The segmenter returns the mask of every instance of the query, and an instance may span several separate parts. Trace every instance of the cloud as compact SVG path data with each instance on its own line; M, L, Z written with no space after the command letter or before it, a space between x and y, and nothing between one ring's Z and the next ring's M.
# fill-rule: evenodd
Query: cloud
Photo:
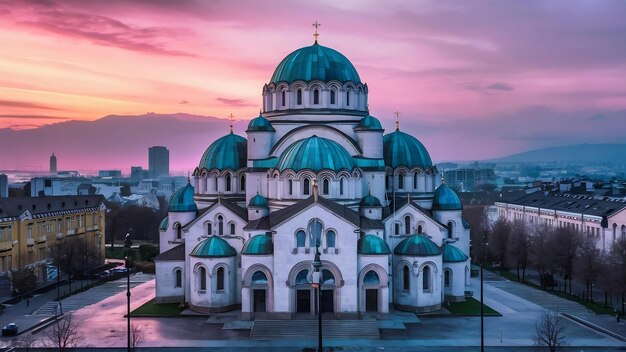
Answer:
M65 109L62 109L46 105L36 103L26 102L14 101L4 100L0 100L0 106L3 107L21 108L34 109L56 110L65 111Z
M499 82L495 82L490 84L485 87L488 90L495 90L510 91L514 89L513 86L510 85L505 83Z
M5 115L0 115L0 119L39 119L60 120L68 120L72 118L64 117L50 116L42 115L20 114L3 114Z
M243 99L231 99L218 97L218 98L214 99L222 104L235 107L245 107L256 106L257 104L250 103Z
M509 84L501 82L493 82L489 83L477 81L471 81L469 82L463 82L458 84L458 86L466 90L474 91L489 95L495 93L495 91L510 91L515 90L513 86Z
M189 101L185 100L182 100L178 103L181 104L189 104Z
M595 114L593 115L592 115L587 118L586 117L586 121L603 121L607 119L606 115L602 114Z

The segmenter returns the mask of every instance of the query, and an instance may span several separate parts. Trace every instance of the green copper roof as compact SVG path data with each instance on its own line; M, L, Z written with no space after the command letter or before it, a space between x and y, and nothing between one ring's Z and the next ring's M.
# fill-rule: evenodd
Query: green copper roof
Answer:
M385 241L381 238L377 236L373 235L366 235L358 240L358 254L373 255L387 255L391 253L389 247Z
M291 169L296 172L307 169L317 172L325 169L329 169L337 172L344 169L350 171L354 169L354 163L351 157L343 147L336 142L325 138L318 137L314 136L304 139L295 142L284 151L278 163L277 167L280 171Z
M414 137L406 133L397 130L388 134L383 137L383 154L386 165L393 168L404 166L409 168L418 167L424 168L433 166L431 159L428 152L422 143Z
M432 206L432 210L462 210L462 205L457 193L445 184L441 184L435 191Z
M252 197L249 203L249 206L254 207L263 207L267 208L268 207L268 203L267 199L263 196L257 193L254 197Z
M271 236L266 235L256 235L249 239L244 246L242 250L242 254L249 255L269 255L273 254L273 242Z
M376 197L372 195L369 193L368 195L362 198L359 204L362 207L380 207L382 206L380 200Z
M243 167L246 167L247 155L247 140L240 136L232 133L232 131L227 135L220 138L209 146L204 153L200 161L199 168L214 169L222 170L225 169L237 170Z
M262 131L271 132L275 132L275 130L272 126L269 120L268 120L260 114L259 115L259 116L253 119L249 122L247 131L245 132L253 132Z
M452 245L448 244L444 244L443 247L443 259L442 257L443 262L463 262L467 260L468 258L469 257L458 248Z
M174 193L170 199L169 208L169 212L194 212L198 210L193 198L194 194L194 187L189 183L185 186L180 188Z
M341 81L342 83L350 81L357 83L361 82L360 78L356 70L352 64L345 56L333 49L316 44L298 49L287 56L282 60L275 70L271 78L270 82L276 83L284 81L288 83L298 80L308 81L319 80L326 82L333 80Z
M167 230L168 225L169 221L168 217L166 217L160 222L159 229L160 230L164 231Z
M190 256L209 258L231 257L237 255L237 251L231 246L223 239L216 236L211 236L199 243L192 251Z
M394 250L394 254L398 255L419 256L432 256L439 255L440 253L439 247L431 240L425 235L421 234L415 234L405 239L398 244Z
M379 131L383 131L382 125L378 119L370 115L367 115L367 116L362 119L361 119L359 123L355 129L358 131L359 130Z

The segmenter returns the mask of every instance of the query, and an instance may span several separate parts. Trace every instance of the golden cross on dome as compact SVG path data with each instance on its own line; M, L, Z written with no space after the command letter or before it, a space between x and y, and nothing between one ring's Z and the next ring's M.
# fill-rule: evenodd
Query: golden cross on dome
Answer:
M317 39L319 35L318 31L318 27L322 25L316 21L314 22L316 23L312 24L315 28L315 33L313 34L315 38L315 43L317 43Z
M394 113L396 116L396 122L395 120L396 126L396 130L399 130L399 116L400 112L398 111L394 112Z
M234 120L234 115L232 113L229 115L230 121L230 130L231 134L233 132Z

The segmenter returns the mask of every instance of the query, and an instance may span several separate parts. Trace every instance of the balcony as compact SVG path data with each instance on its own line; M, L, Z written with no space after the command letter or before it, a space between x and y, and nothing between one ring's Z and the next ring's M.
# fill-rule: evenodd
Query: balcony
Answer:
M35 239L33 238L27 238L27 246L33 246L35 242Z
M97 224L95 225L93 225L93 230L99 230L99 225Z
M46 242L47 238L46 235L43 235L39 236L38 244L39 243Z
M73 229L69 229L68 228L67 233L68 236L73 235L75 234L75 230Z
M58 240L63 239L63 234L64 233L60 232L56 234L56 237Z

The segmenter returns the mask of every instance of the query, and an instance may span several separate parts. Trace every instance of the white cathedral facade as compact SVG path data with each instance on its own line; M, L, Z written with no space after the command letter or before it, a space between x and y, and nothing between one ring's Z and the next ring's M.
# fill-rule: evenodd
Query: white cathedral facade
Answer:
M439 310L445 300L462 301L470 285L469 229L462 217L459 198L441 179L425 147L415 137L396 129L385 135L380 121L368 113L368 89L349 60L339 52L316 43L296 50L281 61L271 79L263 88L263 111L249 122L245 138L232 132L214 142L206 149L188 185L178 190L171 198L169 213L160 226L160 254L156 259L156 302L181 302L200 314L240 309L244 320L262 317L289 319L316 312L316 292L309 281L315 249L307 231L308 224L316 219L323 225L321 245L322 275L320 309L337 317L359 317L368 312L384 314L391 308L416 312Z

